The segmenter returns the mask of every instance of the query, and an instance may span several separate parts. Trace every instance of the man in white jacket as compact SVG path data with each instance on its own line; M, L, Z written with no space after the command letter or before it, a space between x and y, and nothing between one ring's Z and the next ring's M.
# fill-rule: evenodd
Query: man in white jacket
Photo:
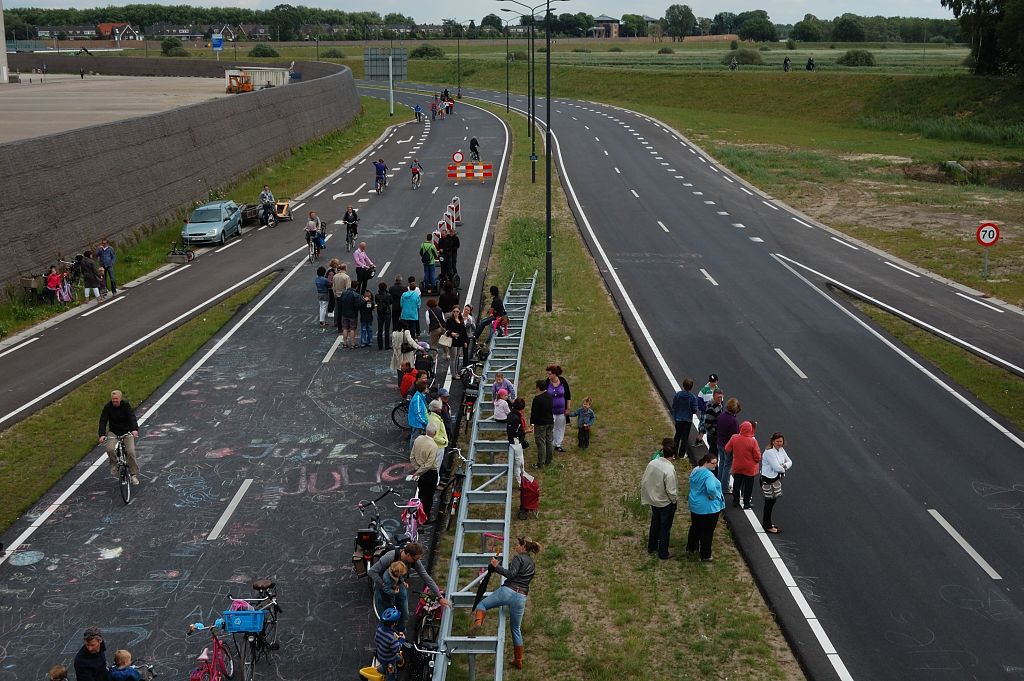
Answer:
M652 507L652 513L648 544L648 554L657 553L659 558L663 560L671 559L669 548L670 533L678 503L678 484L673 462L677 453L672 449L664 448L661 456L650 461L645 470L641 483L641 502Z

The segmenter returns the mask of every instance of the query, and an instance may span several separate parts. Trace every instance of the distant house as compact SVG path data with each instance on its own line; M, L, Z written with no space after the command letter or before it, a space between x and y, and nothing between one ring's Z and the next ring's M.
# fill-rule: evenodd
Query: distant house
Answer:
M525 25L509 25L509 32L510 36L529 36L529 26Z
M643 15L643 19L645 22L649 34L653 27L660 25L660 20L656 18L645 15Z
M302 24L299 29L299 35L302 39L307 40L322 38L333 38L336 34L336 26L329 24Z
M592 37L601 38L619 38L620 21L617 19L603 14L594 18L595 26L588 31Z
M105 22L97 24L96 29L98 36L103 39L120 41L127 40L142 40L141 32L126 22Z
M415 28L415 26L410 24L387 24L383 27L385 32L389 32L396 36L409 36Z
M439 37L444 35L445 28L443 25L433 24L419 24L421 25L416 25L415 30L420 37Z
M240 38L252 41L268 41L272 40L271 28L267 25L255 24L238 25Z
M97 38L97 27L93 26L41 26L36 29L37 37L41 39L49 39L58 38L62 35L67 39L72 40L93 39Z
M160 39L173 37L182 40L195 40L202 39L205 34L204 27L189 25L177 25L163 22L159 22L150 26L147 34L152 37Z
M223 26L213 25L210 28L212 34L220 33L225 41L232 42L236 40L237 32L236 28L228 24L221 25Z

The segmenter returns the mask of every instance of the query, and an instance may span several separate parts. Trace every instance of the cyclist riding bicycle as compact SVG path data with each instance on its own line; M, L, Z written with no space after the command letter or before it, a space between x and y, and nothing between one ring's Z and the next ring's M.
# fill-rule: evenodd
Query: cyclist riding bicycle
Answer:
M315 211L309 211L309 218L305 227L305 240L308 244L309 240L314 236L325 236L325 225L322 220L318 217Z
M139 469L135 454L135 441L139 435L139 426L133 409L120 390L112 390L110 400L103 408L99 422L99 443L104 444L110 463L111 475L118 476L118 464L115 454L117 444L120 437L130 433L130 437L124 439L126 453L132 484L139 485ZM108 427L113 436L108 436Z
M378 159L378 161L374 162L375 172L376 173L375 182L379 184L382 188L387 186L387 175L389 168L382 159Z
M414 107L414 111L415 117L417 122L421 122L422 116L422 107L417 103Z
M411 175L413 176L413 182L418 183L417 181L422 179L420 176L424 169L420 162L414 158L411 163L410 166Z
M270 221L270 216L274 214L275 210L275 200L274 196L270 190L268 185L264 185L263 190L260 194L258 199L260 206L260 220L261 224L268 224Z
M472 137L469 143L470 152L472 160L476 161L480 161L479 145L478 138Z
M353 241L359 232L357 227L359 219L360 219L357 212L352 205L349 205L342 219L346 227L346 235L351 237Z

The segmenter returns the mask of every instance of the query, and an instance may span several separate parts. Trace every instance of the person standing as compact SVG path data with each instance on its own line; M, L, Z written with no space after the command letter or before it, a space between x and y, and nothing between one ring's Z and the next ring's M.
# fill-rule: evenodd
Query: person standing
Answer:
M719 457L710 453L703 456L690 474L688 504L690 510L691 522L687 542L686 551L691 554L698 553L702 562L713 562L712 547L713 537L720 513L725 505L721 484L714 472Z
M445 232L438 243L440 252L443 257L444 269L443 276L452 281L457 273L457 256L461 243L455 228L451 228Z
M367 292L363 296L363 303L359 310L360 327L359 328L359 348L368 348L372 345L373 337L373 319L374 303L371 293Z
M437 303L437 299L433 298L428 298L426 308L426 316L428 331L428 340L430 347L436 350L438 345L438 341L445 330L444 326L445 322L442 312Z
M784 447L785 439L782 433L776 432L771 435L770 446L765 449L761 460L760 477L761 487L765 500L765 504L762 517L762 526L765 531L772 534L777 534L781 531L772 523L772 515L775 504L782 495L782 479L791 468L793 463Z
M672 403L672 410L675 427L675 434L674 447L679 456L685 456L689 442L689 437L694 417L699 411L699 404L696 396L691 392L694 384L692 378L686 377L683 382L682 389L675 394Z
M590 397L585 397L582 401L582 406L571 413L567 412L566 417L572 416L577 418L578 433L577 444L578 448L584 450L590 447L590 432L593 425L596 420L596 414L592 408L592 401Z
M419 291L414 282L410 282L406 290L402 295L400 299L400 320L405 327L417 339L420 335L420 327L419 316L421 304L421 299Z
M423 266L424 276L423 278L424 290L428 290L436 285L436 267L438 260L438 252L433 240L433 233L428 233L418 252L420 256Z
M506 433L509 445L509 456L513 461L513 483L516 488L521 486L521 478L525 470L525 462L524 449L527 445L526 434L531 431L526 426L523 414L525 407L525 400L518 398L511 404L511 409L505 415ZM498 399L495 404L497 405L501 402L507 405L507 399L499 394ZM499 411L496 405L495 410L495 420L502 420L497 418Z
M392 298L387 286L386 282L381 281L378 286L378 291L375 297L375 303L377 310L377 344L379 350L386 350L391 348L392 306Z
M356 269L358 288L358 292L362 295L367 292L368 283L372 276L375 265L369 257L366 251L367 246L365 242L360 242L353 255Z
M100 293L99 288L100 284L99 280L100 276L94 259L93 261L93 252L88 250L83 253L83 259L81 263L81 267L84 287L84 298L88 301L90 291L99 302Z
M706 434L708 449L709 453L719 455L717 443L718 419L724 410L723 393L721 389L715 388L701 418L699 432Z
M101 239L100 246L96 253L96 257L99 265L103 267L105 271L105 279L108 279L107 286L112 296L117 294L114 268L116 257L115 251L109 244L108 239Z
M465 349L467 346L467 331L465 325L462 320L462 308L456 303L451 309L451 311L445 323L445 335L451 338L450 352L448 352L449 348L445 348L445 354L450 366L453 368L453 375L456 375L456 367L459 354L462 353L464 363L468 361L468 357L465 356Z
M401 311L401 298L408 287L403 283L401 275L396 275L394 283L388 289L391 299L392 328L397 329L399 324Z
M340 300L345 291L351 288L351 278L347 271L347 264L339 262L335 269L335 274L331 282L332 290L335 300L335 321L339 334L342 330L341 313L339 307Z
M132 477L132 484L136 485L141 484L138 477L139 469L135 452L135 442L139 435L139 425L133 409L129 402L123 398L123 393L119 390L113 390L110 395L110 400L102 410L99 421L99 443L104 444L109 461L111 474L117 477L118 473L118 464L115 453L118 439L125 435L131 434L124 439L126 455L130 473ZM114 437L108 436L108 429L113 433Z
M537 380L536 385L537 392L532 401L530 423L535 433L535 443L537 447L537 468L552 464L553 446L552 442L554 418L551 394L547 391L547 380Z
M427 392L428 380L426 372L420 372L417 376L409 406L407 421L411 431L410 436L410 444L425 432L428 424Z
M428 407L428 425L432 423L437 425L437 431L434 437L434 441L437 446L436 457L436 468L440 470L444 461L446 450L449 444L448 430L441 413L442 409L442 403L440 399L434 399L429 402Z
M744 421L740 426L738 434L732 436L725 446L725 451L733 454L733 473L734 481L732 497L734 507L740 508L740 498L742 493L743 509L748 510L752 508L751 499L754 480L760 471L761 453L754 436L754 425L749 421Z
M698 391L697 398L698 396L700 410L703 411L712 401L714 391L719 388L717 374L713 373L709 375L708 382Z
M74 668L77 681L110 681L109 671L106 663L105 650L105 643L100 629L95 626L90 626L84 630L84 644L74 658Z
M716 439L720 460L718 468L718 476L722 484L723 491L731 494L733 487L731 481L733 454L725 450L725 446L734 434L739 433L739 424L736 416L741 410L741 405L738 399L731 398L725 402L725 409L719 415L717 421L717 432Z
M417 345L415 340L410 333L400 321L391 334L391 341L392 357L390 366L392 370L399 371L399 381L401 381L401 375L400 368L403 364L414 365Z
M663 456L665 451L674 451L674 443L673 438L663 438L661 442L661 448L657 450L651 455L650 460Z
M423 510L427 518L427 523L431 522L431 511L438 481L437 462L437 445L435 439L438 432L438 422L428 422L425 427L424 434L417 436L413 442L410 456L410 460L414 467L413 480L417 482L417 495L423 506Z
M342 347L356 348L359 312L364 301L357 291L357 283L352 283L349 289L345 290L339 299L336 308L336 315L340 316L339 326L342 337ZM336 281L338 276L336 273Z
M319 324L321 328L326 328L326 319L329 303L332 293L326 276L327 272L323 266L319 266L314 280L315 288L317 295Z
M563 371L559 365L550 365L546 367L547 377L547 389L552 397L552 411L554 419L552 434L552 439L554 450L562 453L566 451L562 446L564 439L567 421L567 412L571 410L571 394L568 382L562 377Z
M678 483L674 466L675 451L663 449L661 456L654 458L648 463L642 478L640 487L641 501L643 505L651 506L652 511L647 550L650 555L656 553L661 560L671 559L669 551L670 533L678 503Z
M498 557L492 558L488 569L503 576L505 580L500 588L480 601L474 611L474 620L469 632L469 636L476 636L484 622L487 610L507 606L510 613L510 625L514 647L514 658L511 663L516 669L523 669L524 643L521 626L531 583L536 573L536 565L533 557L539 553L540 545L528 537L519 537L514 548L515 554L507 569L502 567Z

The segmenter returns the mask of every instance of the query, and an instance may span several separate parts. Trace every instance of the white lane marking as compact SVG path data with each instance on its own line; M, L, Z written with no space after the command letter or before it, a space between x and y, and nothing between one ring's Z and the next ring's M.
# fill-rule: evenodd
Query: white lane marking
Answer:
M326 188L324 188L317 191L313 196L315 197L313 198L318 197L326 191Z
M635 190L631 189L631 192L635 198L639 198L638 194Z
M692 183L688 183L684 182L683 185L685 187L692 187L693 185Z
M618 167L614 167L614 169L617 174L621 174L621 172L619 168Z
M343 175L339 175L339 177L338 177L331 182L331 185L335 185L343 179ZM348 171L348 172L352 172L350 171L355 169L353 168Z
M748 190L744 187L741 187L739 188L747 194L752 196L754 194Z
M702 162L706 164L707 162L705 158L701 156L699 156L699 160Z
M359 161L358 164L362 164L366 162L367 158L364 157L364 158ZM349 172L351 172L350 170Z
M713 166L710 166L712 171L717 172L715 173L719 172L717 168L716 167L712 165Z
M696 156L696 152L691 148L689 148L690 153L695 154Z
M750 237L750 241L757 243L763 243L763 239L759 237Z
M673 168L666 168L667 173L668 172L673 173L677 172L677 170Z
M183 319L233 290L242 286L285 261L306 250L303 245L196 306L97 363L1 418L2 422L67 385L77 381L89 372L178 323ZM183 384L216 353L229 338L245 323L296 273L304 266L306 260L302 260L267 293L209 350L150 408L137 419L140 425L149 420L169 397L178 391ZM105 451L51 504L35 518L31 525L8 546L0 558L0 564L6 561L52 514L56 512L71 495L86 482L93 473L109 461Z
M706 200L705 199L704 204L709 205L716 205L714 201L710 200Z
M733 223L732 225L733 227L742 229L745 228L745 225L741 223Z
M836 237L832 236L831 239L844 246L853 250L860 250L859 248L840 239Z
M663 230L664 232L669 233L669 230L663 222L659 220L657 223Z
M306 204L304 203L306 202L300 202L300 203L292 207L292 210L297 210Z
M260 227L255 231L261 231L267 228L267 225L264 225Z
M418 222L420 218L420 216L416 216L413 220L410 225L410 229L414 227Z
M214 253L218 253L223 251L236 245L242 241L240 237L239 239L232 241L225 245L218 248L213 251Z
M369 198L361 198L357 200L359 201L357 202L364 203L369 201Z
M392 261L387 261L383 266L377 275L378 278L383 278L384 275L390 265Z
M714 286L718 286L719 285L715 279L708 273L706 269L701 268L699 271L703 274L708 281Z
M189 264L184 264L168 273L157 278L156 281L162 281L192 266L190 262Z
M702 196L704 192L700 191L692 191L693 195L698 196Z
M762 200L762 203L768 207L774 210L778 211L779 209L778 207L772 204L767 201Z
M936 509L928 509L928 512L943 528L986 573L992 580L1002 580L1002 578L992 567L963 537Z
M401 144L408 143L412 141L414 137L414 135L410 135L410 137L404 140L396 140L396 144Z
M230 502L222 515L208 536L206 541L212 541L218 538L232 515L241 501L246 492L252 484L253 479L245 479Z
M0 353L0 357L2 357L26 346L38 340L41 337L37 336L4 351Z
M791 360L781 348L774 348L775 351L792 370L802 379L808 379L807 375Z
M727 181L731 183L735 183L734 182L731 178L726 175L721 176Z
M124 298L127 294L123 293L113 298L107 303L102 303L93 309L88 312L82 314L81 317L87 317L101 310L106 308L108 306L118 302Z
M677 175L676 174L675 179L685 179L685 176L681 175Z
M953 292L958 296L977 304L999 313L1004 313L1004 310L994 306L972 297L966 295L959 292Z
M916 278L920 278L921 275L911 271L887 261L883 261L883 264ZM962 296L969 299L971 299L966 296ZM958 295L963 295L961 294L958 293Z
M848 310L791 267L789 263L822 278L860 298L867 301L935 334L945 338L1017 373L1024 373L1024 369L936 327L931 325L820 272L786 256L777 253L772 256L797 277L852 319L961 403L1018 446L1024 449L1024 441L1011 432L969 400L945 383L922 365L884 337L864 321Z
M351 192L347 192L339 193L333 195L333 200L343 197L349 197L354 195L360 192L368 183L364 182L357 188Z
M432 190L431 195L432 195L436 194L439 188L439 186L434 186L436 187Z
M607 157L609 154L610 153L606 150L603 150L603 152Z
M803 221L798 218L791 216L791 219L796 222L808 228L813 229L815 228L811 225Z
M349 174L355 171L357 169L354 167L352 168L350 168L347 172L346 170L346 174Z
M730 214L726 211L717 211L717 214L721 216L727 216Z
M338 334L336 339L329 350L326 354L322 361L323 365L329 363L345 336Z

